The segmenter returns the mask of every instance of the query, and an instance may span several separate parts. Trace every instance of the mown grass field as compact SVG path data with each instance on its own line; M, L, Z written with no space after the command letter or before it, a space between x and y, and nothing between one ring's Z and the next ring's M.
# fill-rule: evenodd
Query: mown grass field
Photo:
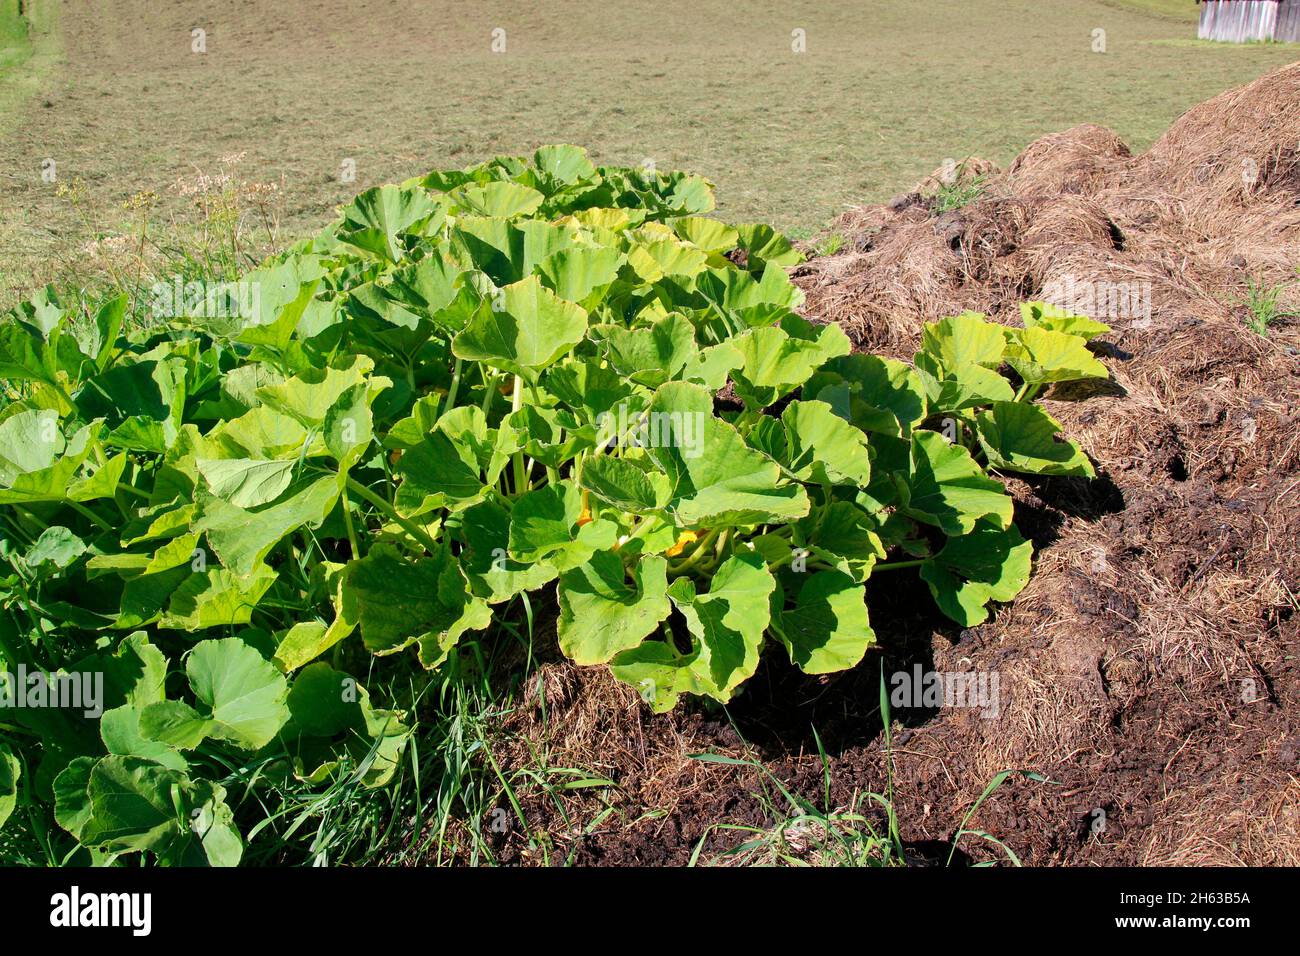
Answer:
M155 228L187 227L196 220L191 201L171 188L179 177L222 171L221 159L243 156L226 170L236 179L277 184L275 211L287 236L323 223L333 206L369 185L551 142L583 143L597 161L691 168L715 180L727 217L766 220L802 232L816 231L849 205L885 198L911 185L949 158L977 155L1005 164L1033 138L1083 121L1113 126L1136 150L1145 147L1186 107L1298 57L1295 47L1209 48L1173 43L1191 36L1189 23L1161 15L1195 6L1166 0L997 0L983 4L936 0L919 11L911 0L835 5L807 2L739 8L714 0L606 5L564 0L528 9L501 2L390 3L360 9L342 0L257 1L232 8L190 0L160 6L135 0L71 4L31 0L30 15L56 27L57 64L28 60L7 71L0 112L0 303L35 285L93 267L83 250L88 239L129 231L134 217L122 204L139 191L156 192ZM195 28L205 29L206 53L191 52ZM57 182L41 180L45 159L57 162ZM1092 52L1096 29L1105 30L1106 53ZM504 30L505 50L493 53L493 30ZM804 30L806 53L793 52L795 30ZM340 181L347 161L355 162L356 181ZM76 204L58 191L76 184Z

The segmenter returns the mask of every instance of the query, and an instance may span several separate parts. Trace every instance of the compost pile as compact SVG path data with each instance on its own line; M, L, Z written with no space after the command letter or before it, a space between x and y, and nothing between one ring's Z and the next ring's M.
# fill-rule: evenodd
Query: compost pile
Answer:
M769 659L725 715L696 709L656 717L604 672L548 663L511 727L519 760L544 741L551 763L600 770L617 782L618 815L580 834L540 792L525 807L538 830L549 830L557 859L606 863L684 863L703 837L708 856L746 838L717 824L772 827L771 803L752 796L764 783L756 769L691 759L705 750L752 756L799 794L823 803L823 746L834 806L892 783L904 841L923 859L932 841L948 841L988 783L1002 769L1034 770L1049 779L1008 783L983 804L969 824L1006 842L1025 863L1088 865L1300 864L1300 791L1296 719L1300 509L1300 324L1283 316L1262 335L1249 326L1248 289L1279 289L1279 313L1300 309L1295 270L1300 264L1300 64L1189 110L1149 151L1137 157L1108 129L1083 125L1032 143L1005 171L987 171L977 200L940 214L932 180L887 204L853 209L836 223L844 247L796 269L809 319L839 324L860 351L906 359L919 347L924 323L972 309L1011 325L1023 300L1057 299L1080 312L1090 300L1113 331L1101 339L1111 382L1050 391L1043 404L1095 461L1099 478L1009 478L1018 523L1035 544L1036 572L1025 592L981 626L962 630L934 613L922 588L893 579L868 593L882 649L851 672L816 679ZM895 712L891 774L879 713L881 676L919 665L928 670L997 672L1001 691L996 717L970 708ZM499 838L505 859L536 860L519 836ZM978 839L961 845L976 860L998 855Z

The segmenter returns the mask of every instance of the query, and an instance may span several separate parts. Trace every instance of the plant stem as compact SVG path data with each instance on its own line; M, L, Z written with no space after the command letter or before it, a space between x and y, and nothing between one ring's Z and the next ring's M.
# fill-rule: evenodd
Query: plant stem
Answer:
M364 499L401 527L419 543L423 545L432 553L436 553L439 546L428 534L412 522L398 515L392 505L357 481L349 477L346 481L346 487Z
M462 359L456 358L454 365L452 378L447 395L446 400L445 410L448 411L455 407L455 402L460 382L462 367Z
M143 491L123 482L118 482L117 487L118 491L133 495L142 500L146 501L150 501L150 495Z
M351 556L353 560L359 559L361 556L353 522L350 511L350 503L345 492L342 502L342 508L346 530L351 551Z
M523 451L519 450L512 455L514 479L514 490L516 495L523 494L526 489L527 469ZM513 387L511 403L512 414L522 409L523 383L522 376L515 374L513 381Z
M93 512L92 510L78 502L68 500L66 504L74 510L85 517L101 529L107 531L113 531L112 526L105 520Z
M873 572L897 570L920 566L925 563L927 559L918 559L914 560L901 561L874 565Z

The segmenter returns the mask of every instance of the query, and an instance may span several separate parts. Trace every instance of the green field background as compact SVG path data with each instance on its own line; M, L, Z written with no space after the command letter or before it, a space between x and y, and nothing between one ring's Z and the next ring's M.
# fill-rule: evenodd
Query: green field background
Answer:
M241 4L29 0L50 56L13 55L0 102L0 305L37 283L61 277L89 239L131 229L123 204L141 190L158 193L158 222L186 229L193 204L171 188L179 177L218 169L223 156L241 155L238 178L277 185L277 215L285 235L299 235L327 220L333 208L361 189L436 167L458 167L498 153L525 153L548 141L584 144L598 162L691 169L717 183L721 214L736 220L764 219L803 235L817 232L848 207L901 192L948 160L977 155L1005 165L1031 140L1079 123L1094 122L1114 128L1135 150L1144 149L1188 107L1300 57L1296 45L1219 46L1196 43L1192 0L875 0L853 3L676 1L607 4L570 0L528 6L491 0L394 1L361 9L340 0L262 0ZM78 185L77 208L39 177L44 158L57 159L61 185ZM491 52L491 31L499 27L510 37L507 53ZM207 30L207 53L191 53L190 30ZM2 0L8 38L17 0ZM345 159L356 164L356 181L339 181ZM792 50L794 30L805 30L806 53ZM1097 30L1104 31L1106 53L1092 51Z

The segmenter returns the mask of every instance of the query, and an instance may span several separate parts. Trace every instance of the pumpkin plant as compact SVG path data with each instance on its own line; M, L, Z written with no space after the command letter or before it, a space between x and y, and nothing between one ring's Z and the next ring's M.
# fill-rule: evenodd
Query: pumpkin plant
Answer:
M480 639L554 595L559 648L579 665L606 665L660 712L689 694L727 702L772 649L812 675L853 668L874 642L864 584L874 574L916 570L949 618L971 627L1025 587L1032 561L998 472L1092 476L1091 463L1035 399L1055 383L1108 375L1087 344L1106 326L1032 302L1014 329L969 313L928 324L913 363L854 353L842 330L798 315L803 296L785 271L801 259L788 240L765 224L732 226L711 217L712 186L697 175L594 166L578 147L556 146L364 191L323 230L243 277L242 288L143 318L120 296L87 313L42 292L0 324L0 378L10 383L0 422L0 649L6 668L105 675L101 716L7 706L0 710L0 789L15 795L23 773L64 830L102 861L143 849L165 862L237 863L244 845L231 805L233 759L255 755L278 773L323 781L350 757L373 786L387 781L409 737L409 714L373 703L358 682L368 656L413 655L425 670L443 669L473 635Z

